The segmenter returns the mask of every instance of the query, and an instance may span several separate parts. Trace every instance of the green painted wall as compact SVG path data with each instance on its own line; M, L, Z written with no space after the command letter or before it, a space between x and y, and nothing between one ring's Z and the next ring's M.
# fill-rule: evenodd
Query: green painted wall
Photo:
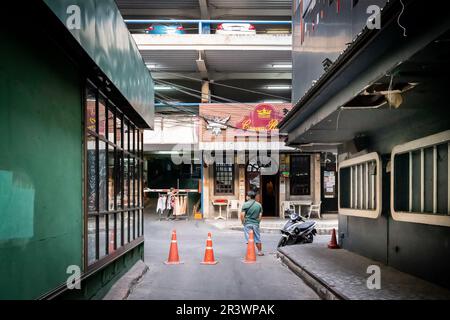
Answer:
M128 252L103 268L94 275L81 282L81 290L67 290L56 298L63 300L70 300L101 299L105 296L117 280L121 277L138 261L144 259L144 244L141 244Z
M2 47L8 49L0 51L0 236L0 299L34 299L65 282L67 278L66 269L68 265L82 265L82 99L80 78L76 67L54 43L36 30L32 36L13 29L3 28L0 32Z

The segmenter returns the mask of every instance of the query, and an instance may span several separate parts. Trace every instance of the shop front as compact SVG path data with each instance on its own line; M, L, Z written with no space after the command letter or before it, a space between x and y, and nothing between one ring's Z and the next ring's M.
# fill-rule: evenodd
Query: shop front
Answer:
M5 49L0 51L0 149L4 151L0 157L0 299L101 299L115 282L138 261L144 258L142 199L142 130L153 127L154 102L153 81L126 26L114 1L84 1L42 0L27 2L27 10L23 10L23 3L14 3L8 16L13 19L0 29L0 36ZM73 28L68 17L75 7L84 13L79 17L81 28ZM20 20L27 21L27 25L13 23Z
M283 218L285 209L294 203L296 211L306 212L311 204L317 204L321 202L321 154L300 152L283 144L285 137L280 136L276 127L278 123L291 108L291 104L253 104L249 105L227 104L206 104L200 106L200 115L202 123L199 128L199 148L203 155L203 177L202 181L203 193L203 218L211 219L236 217L248 191L254 191L257 195L256 199L263 205L263 218ZM227 214L222 213L226 210Z

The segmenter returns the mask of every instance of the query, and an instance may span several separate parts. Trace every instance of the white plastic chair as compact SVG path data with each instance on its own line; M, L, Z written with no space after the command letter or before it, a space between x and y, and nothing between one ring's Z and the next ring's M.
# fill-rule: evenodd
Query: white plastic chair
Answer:
M238 212L237 213L238 219L241 207L241 202L238 200L231 200L228 202L227 209L227 220L230 216L231 218L231 213L234 211Z
M321 213L321 202L317 203L319 204L314 204L310 205L309 211L308 214L308 219L310 218L312 213L317 213L319 219L323 219L321 217L320 211Z

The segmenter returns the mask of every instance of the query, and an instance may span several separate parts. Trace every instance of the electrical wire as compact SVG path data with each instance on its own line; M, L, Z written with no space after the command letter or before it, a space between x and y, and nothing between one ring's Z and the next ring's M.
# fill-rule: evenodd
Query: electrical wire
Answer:
M343 110L342 106L341 108L340 106L339 111L337 116L336 125L336 131L338 131L339 127L339 121L341 113Z
M190 114L196 115L200 118L204 119L206 121L210 121L213 119L199 115L197 113L193 112L183 109L178 108L172 104L169 103L161 102L176 109ZM252 131L246 129L240 128L227 124L223 124L223 125L233 129L241 130L246 131ZM156 95L158 95L164 98L164 95L160 94L161 93L156 93ZM166 100L170 100L169 96L168 99Z
M188 113L197 116L202 119L206 121L211 121L211 119L200 115L194 112L193 112L186 110L181 110L178 107L166 102L162 101L161 101L162 103L186 113ZM245 131L251 131L251 130L240 128L227 124L222 124L225 126L229 128ZM155 93L158 95L164 98L164 95L163 95L159 93Z
M220 83L212 82L208 81L210 84L229 88L243 91L257 94L275 98L286 100L286 97L281 96L267 93L259 91L237 87ZM184 78L200 82L206 81L201 79L200 79L183 75L177 73L162 71L156 71L159 73L163 73L176 76L180 78Z
M188 87L176 84L162 80L155 80L156 84L157 83L168 85L172 87L176 90L185 94L198 98L203 99L201 98L205 95L199 90L193 89ZM249 107L249 109L253 109L255 106L230 99L215 95L211 94L208 95L211 97L217 98L215 99L208 99L210 100L217 103L225 103L223 102L229 103L240 104ZM194 92L198 94L195 94L187 92L188 91ZM219 101L222 100L224 101Z
M405 9L405 6L402 0L400 0L401 6L402 4L402 9L397 19L398 24L403 30L403 36L407 38L406 29L402 24L401 26L400 19Z
M168 85L172 87L176 90L185 94L198 98L202 98L203 94L201 91L172 83L162 80L155 80L156 84L157 83ZM218 103L222 103L226 102L229 103L238 104L242 106L246 106L249 110L253 110L255 107L255 105L241 102L234 100L215 95L211 94L210 95L210 96L216 98L216 99L209 99L213 102ZM192 91L193 92L200 93L200 95L187 92L187 91L184 90ZM216 100L217 99L221 99L225 101Z

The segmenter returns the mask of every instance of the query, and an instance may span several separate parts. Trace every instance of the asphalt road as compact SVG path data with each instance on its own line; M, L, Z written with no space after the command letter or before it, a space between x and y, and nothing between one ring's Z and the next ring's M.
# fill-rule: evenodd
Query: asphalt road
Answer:
M191 299L208 300L258 300L319 299L316 293L279 261L276 257L276 245L279 239L279 234L262 234L263 248L266 255L262 257L257 256L257 264L244 264L242 261L246 253L246 246L243 231L220 230L202 221L158 221L147 215L145 221L145 263L149 266L149 270L138 284L132 290L129 299L174 299L187 300ZM163 263L168 257L172 229L176 229L180 259L184 263L179 265L167 265ZM205 249L208 232L212 232L213 246L215 258L220 262L216 265L201 265Z

